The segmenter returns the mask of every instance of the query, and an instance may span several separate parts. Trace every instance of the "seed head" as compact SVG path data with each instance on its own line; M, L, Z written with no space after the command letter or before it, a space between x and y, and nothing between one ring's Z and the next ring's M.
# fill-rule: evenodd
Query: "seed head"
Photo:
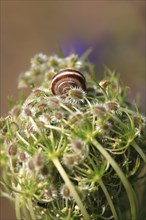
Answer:
M26 131L29 135L32 131L33 133L34 128L29 122L26 127Z
M38 122L42 123L42 125L48 124L48 122L49 122L51 117L50 116L50 115L46 113L47 114L43 114L39 116L38 121ZM40 125L41 125L41 124L40 123Z
M80 139L74 139L76 140L72 140L71 144L71 148L72 146L73 151L78 152L83 151L85 149L85 145L83 141Z
M41 174L44 176L47 176L49 173L48 167L45 165L44 165L41 170Z
M15 144L12 144L9 146L8 153L10 156L15 156L17 153L17 146Z
M59 99L56 97L49 97L47 101L48 101L48 105L50 109L58 109L60 107L59 103Z
M37 166L41 166L43 163L43 159L42 155L36 155L35 159L35 163Z
M36 97L40 97L42 94L42 90L38 88L33 91Z
M27 107L24 111L27 116L31 116L32 114L30 109L28 108Z
M43 101L39 103L38 108L41 112L42 111L46 110L48 106L47 104L48 103Z
M26 154L24 152L20 152L19 157L21 161L25 161L26 157Z
M110 110L114 110L114 111L118 110L119 106L119 104L118 103L113 101L110 101L106 103L107 108Z
M80 102L84 102L85 95L85 91L81 88L80 87L78 88L75 87L73 88L68 91L68 95L67 100L68 100L72 103L76 104Z
M62 118L63 118L63 114L61 112L57 111L57 113L56 111L52 117L52 122L57 123L61 122Z
M61 189L61 196L62 194L63 198L68 199L70 198L70 192L69 188L65 185L63 185Z
M93 113L98 116L102 116L105 115L106 111L106 107L105 106L100 104L95 104L97 105L93 106Z
M29 160L28 162L28 166L30 170L34 170L35 167L34 164L33 160Z
M71 124L73 124L78 121L82 118L82 114L80 113L74 113L76 114L69 115L68 123L69 122Z
M63 159L64 163L67 167L72 168L74 164L74 156L70 154L65 153L63 157Z

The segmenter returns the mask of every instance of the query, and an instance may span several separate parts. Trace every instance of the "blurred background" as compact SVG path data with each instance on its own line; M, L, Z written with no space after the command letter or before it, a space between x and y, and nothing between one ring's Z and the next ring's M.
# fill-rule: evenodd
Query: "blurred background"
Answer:
M130 0L124 1L83 1L67 1L63 0L57 1L45 0L33 1L21 0L17 1L13 0L3 0L1 3L1 81L0 108L2 116L6 115L8 110L7 97L11 95L14 99L18 99L17 81L19 74L29 68L31 58L37 53L41 52L50 55L55 53L57 45L60 45L66 56L73 50L81 55L90 47L94 48L89 58L96 64L97 79L101 79L105 64L111 69L116 70L120 75L121 79L126 85L130 87L129 94L130 99L134 100L138 94L142 108L141 111L145 113L146 98L145 100L146 87L145 82L146 78L145 67L145 61L146 57L145 50L146 45L145 40L146 35L145 28L145 18L146 14L145 5L145 1L134 1ZM14 211L10 204L3 198L0 207L1 207L0 220L16 220Z

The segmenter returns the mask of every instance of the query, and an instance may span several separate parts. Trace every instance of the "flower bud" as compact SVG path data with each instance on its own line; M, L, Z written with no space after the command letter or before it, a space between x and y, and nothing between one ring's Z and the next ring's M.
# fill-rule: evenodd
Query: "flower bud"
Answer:
M104 89L105 88L110 84L109 80L103 80L99 82L100 87Z

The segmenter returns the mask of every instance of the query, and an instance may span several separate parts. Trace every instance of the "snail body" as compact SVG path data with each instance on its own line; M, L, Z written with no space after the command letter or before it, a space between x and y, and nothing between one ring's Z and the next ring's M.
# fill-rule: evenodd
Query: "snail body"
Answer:
M74 87L83 88L81 89L86 90L86 82L85 78L82 73L81 73L78 71L70 69L64 69L66 70L59 71L53 78L51 84L51 89L53 94L55 95L59 95L67 93L67 91Z

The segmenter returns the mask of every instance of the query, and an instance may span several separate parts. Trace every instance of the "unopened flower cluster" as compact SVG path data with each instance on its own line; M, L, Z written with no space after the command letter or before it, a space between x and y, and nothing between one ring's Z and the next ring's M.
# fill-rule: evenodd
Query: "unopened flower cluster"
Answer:
M1 194L9 198L15 205L17 219L18 218L24 219L51 220L57 219L76 220L116 219L113 216L118 218L117 210L120 210L120 199L123 194L126 195L126 191L124 187L124 182L119 176L111 161L107 155L114 160L120 170L127 179L128 183L132 186L145 160L145 118L136 110L132 106L127 97L127 92L126 88L120 85L118 76L113 72L107 69L105 75L100 82L92 76L97 74L93 69L93 65L89 62L87 58L79 57L75 54L65 57L60 57L56 55L49 57L43 54L38 54L31 61L31 66L28 71L20 75L18 88L27 87L31 87L31 94L25 100L20 100L15 104L6 117L1 118L0 123L0 133L1 155L2 175L1 182L6 191ZM50 89L51 81L52 77L59 71L67 68L81 71L86 78L87 88L86 92L79 88L71 88L68 92L68 96L57 96L53 95ZM102 146L106 155L99 150L96 143ZM68 182L68 178L72 184L71 186Z

